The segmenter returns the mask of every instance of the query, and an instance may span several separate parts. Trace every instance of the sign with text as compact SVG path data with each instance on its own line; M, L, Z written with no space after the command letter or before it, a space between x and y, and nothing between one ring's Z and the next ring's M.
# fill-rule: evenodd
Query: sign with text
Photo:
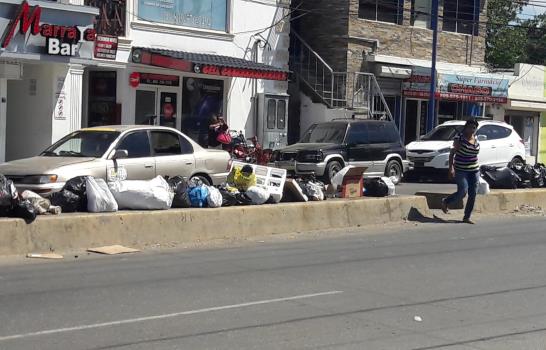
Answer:
M138 17L143 20L154 22L189 27L222 31L226 31L227 5L228 0L138 0Z
M103 59L114 60L116 59L118 43L118 39L117 37L99 34L96 38L94 52L95 58L99 58Z
M180 86L180 80L179 76L172 75L168 75L149 73L140 73L140 83L143 84L157 85L166 86Z

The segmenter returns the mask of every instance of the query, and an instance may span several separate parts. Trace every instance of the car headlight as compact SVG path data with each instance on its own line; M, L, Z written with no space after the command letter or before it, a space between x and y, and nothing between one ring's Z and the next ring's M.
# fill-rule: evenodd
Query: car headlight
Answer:
M315 153L305 153L300 157L300 161L305 162L319 162L323 160L323 153L321 152L317 152Z
M30 176L27 176L23 178L20 182L22 184L43 184L54 183L57 181L58 177L57 175L34 175Z
M451 151L451 147L447 147L449 148L446 148L438 150L439 155L440 154L449 153Z

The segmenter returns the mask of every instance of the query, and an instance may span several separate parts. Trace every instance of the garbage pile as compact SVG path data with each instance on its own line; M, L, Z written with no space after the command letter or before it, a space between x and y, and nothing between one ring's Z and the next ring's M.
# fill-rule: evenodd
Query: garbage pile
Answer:
M502 167L482 166L480 169L481 175L485 181L487 181L492 189L506 189L529 188L539 188L546 187L546 169L545 165L540 163L535 165L523 164L511 164L506 167Z

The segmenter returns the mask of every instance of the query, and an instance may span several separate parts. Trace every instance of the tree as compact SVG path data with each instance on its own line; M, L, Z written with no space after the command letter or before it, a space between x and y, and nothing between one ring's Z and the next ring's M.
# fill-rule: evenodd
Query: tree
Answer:
M497 68L512 68L516 62L524 62L527 57L527 38L528 30L523 25L519 26L513 25L528 0L517 1L509 0L488 0L487 14L488 20L486 28L486 63Z
M525 21L524 25L528 28L527 32L525 50L525 57L523 62L533 64L542 65L546 65L546 14L541 14L530 20Z

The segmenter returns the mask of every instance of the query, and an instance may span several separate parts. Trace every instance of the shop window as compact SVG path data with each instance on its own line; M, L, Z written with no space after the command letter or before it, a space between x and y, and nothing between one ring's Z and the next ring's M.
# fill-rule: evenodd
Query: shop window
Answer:
M147 131L141 131L137 132L134 132L126 136L120 143L117 147L117 149L122 150L127 150L128 154L128 158L138 158L149 157L151 156L150 149L150 144Z
M155 155L157 156L161 156L178 155L182 153L181 150L180 139L179 135L169 132L151 132L152 147Z
M411 0L411 25L417 27L426 28L430 28L431 20L431 0Z
M286 125L286 101L284 100L279 100L277 103L277 129L284 129Z
M162 0L138 0L138 17L139 19L155 23L160 23L188 27L221 31L227 31L228 0L172 0L168 1Z
M271 98L268 102L267 111L267 118L266 116L267 122L267 129L275 129L276 123L276 100L272 99Z
M480 0L444 0L443 21L443 29L444 31L468 34L478 35L478 27L480 11Z
M98 34L109 35L119 37L125 37L126 13L126 0L85 0L85 5L95 7L99 9L99 14L96 20L95 28Z
M120 117L116 102L116 82L117 80L115 71L93 71L89 73L88 114L88 126L92 127L94 126L111 125L120 124Z
M359 18L383 22L398 24L402 24L403 20L404 2L403 0L360 0L359 5Z

